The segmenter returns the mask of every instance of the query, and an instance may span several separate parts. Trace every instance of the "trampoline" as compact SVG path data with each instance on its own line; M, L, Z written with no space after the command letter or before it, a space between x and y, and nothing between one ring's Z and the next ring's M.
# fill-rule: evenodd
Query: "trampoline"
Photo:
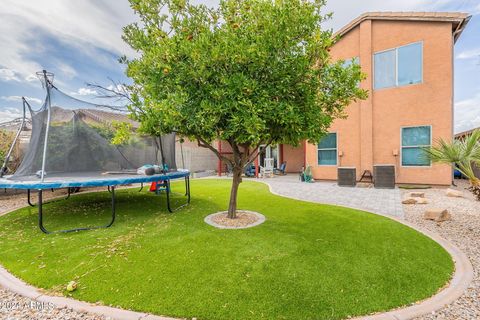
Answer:
M168 211L172 212L190 204L190 171L183 169L177 169L175 161L175 133L155 137L145 136L135 133L127 140L116 146L111 142L114 130L110 124L84 117L83 110L101 107L66 95L53 85L53 74L43 71L38 73L47 92L45 102L39 110L33 110L27 101L23 99L24 120L21 125L0 172L0 188L26 190L28 205L38 207L38 226L43 233L71 232L111 227L115 221L116 214L115 197L116 186L136 184L141 184L141 192L144 183L156 183L156 195L165 193ZM51 231L44 227L43 194L44 190L67 189L67 200L74 189L106 186L111 195L111 220L105 225ZM27 107L32 117L32 131L29 145L19 166L13 174L6 175L11 152L23 128ZM186 201L173 209L171 201L171 180L184 180ZM137 169L147 164L156 166L157 170L146 175ZM38 201L36 205L31 202L31 191L38 192ZM109 117L119 116L118 114L108 113Z

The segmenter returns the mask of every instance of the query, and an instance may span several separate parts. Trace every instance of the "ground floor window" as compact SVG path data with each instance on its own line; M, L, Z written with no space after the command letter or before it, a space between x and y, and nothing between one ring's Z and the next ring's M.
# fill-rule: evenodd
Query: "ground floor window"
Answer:
M337 133L329 133L318 143L318 165L337 165Z
M419 126L417 127L406 127L402 128L401 137L401 143L402 147L401 156L402 166L429 166L431 165L430 161L423 150L423 148L431 146L431 126Z

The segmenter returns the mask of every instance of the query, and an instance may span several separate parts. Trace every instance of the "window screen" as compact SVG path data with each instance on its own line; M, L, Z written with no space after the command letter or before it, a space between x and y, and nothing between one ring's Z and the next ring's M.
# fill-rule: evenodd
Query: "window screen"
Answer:
M430 166L430 160L426 156L423 148L431 146L431 126L420 126L418 127L402 128L402 166Z
M374 55L374 88L377 89L391 87L396 85L396 49L387 51L381 52Z
M398 85L403 85L414 84L422 82L422 43L415 43L410 45L409 45L398 48Z
M329 133L319 142L318 147L318 165L337 165L337 137L336 133Z

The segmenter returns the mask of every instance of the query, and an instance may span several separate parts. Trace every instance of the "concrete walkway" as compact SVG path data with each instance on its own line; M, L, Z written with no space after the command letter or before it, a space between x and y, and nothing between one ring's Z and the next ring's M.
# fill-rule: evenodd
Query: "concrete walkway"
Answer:
M335 181L319 181L312 183L305 183L299 181L298 175L288 175L286 176L277 176L270 178L254 179L269 184L272 192L288 197L313 202L337 205L378 213L398 218L404 218L403 208L401 202L401 193L399 189L382 189L355 187L339 187Z

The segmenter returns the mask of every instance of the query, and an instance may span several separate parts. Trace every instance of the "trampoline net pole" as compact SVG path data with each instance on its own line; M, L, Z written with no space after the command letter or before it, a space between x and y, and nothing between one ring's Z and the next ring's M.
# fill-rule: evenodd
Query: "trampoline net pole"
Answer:
M45 135L43 150L42 164L41 175L41 179L42 183L44 181L45 171L46 155L47 151L48 137L49 130L51 117L51 106L50 87L50 83L47 77L47 75L46 70L43 70L44 77L46 89L47 91L47 121Z
M172 171L176 170L175 155L175 133L166 134L157 136L145 135L139 131L139 123L129 119L128 113L106 111L107 105L88 102L70 96L58 89L52 82L53 75L47 71L37 73L46 91L44 102L38 110L31 109L27 101L25 105L26 111L30 111L32 124L32 129L29 142L19 166L9 180L33 180L40 182L69 179L79 177L121 174L136 174L138 169L146 165L156 164L162 167L165 171ZM117 144L112 140L116 133L115 122L122 122L131 123L132 136Z

